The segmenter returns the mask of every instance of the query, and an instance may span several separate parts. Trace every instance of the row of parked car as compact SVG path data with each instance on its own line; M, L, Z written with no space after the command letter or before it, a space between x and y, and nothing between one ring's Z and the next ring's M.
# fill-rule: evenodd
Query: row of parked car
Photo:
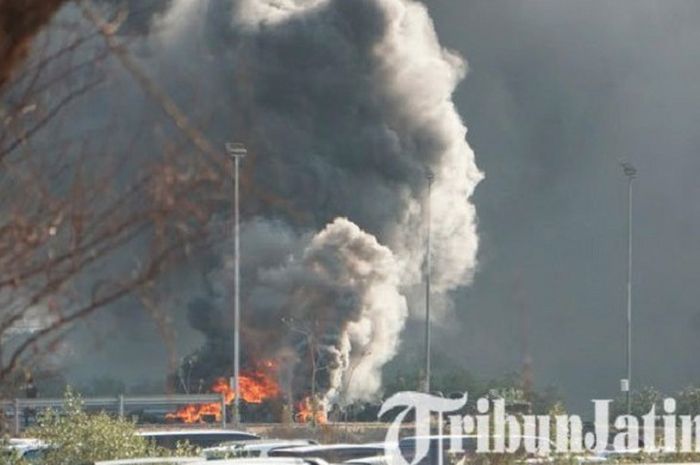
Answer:
M356 465L388 465L384 443L348 444L320 444L310 439L276 439L264 438L243 431L182 429L172 430L141 431L137 433L163 448L175 449L179 443L187 442L201 450L201 455L196 457L151 458L118 460L106 462L98 462L94 465L147 465L164 464L219 465L326 465L333 464ZM474 455L478 436L466 435L458 437L423 437L429 444L426 456L414 465L466 465ZM12 439L9 446L20 453L27 461L40 465L42 453L48 446L35 439ZM412 463L416 451L417 437L406 437L396 445L408 463ZM551 463L553 458L521 454L516 462L529 465ZM605 456L584 456L574 459L579 464L607 461ZM459 457L449 456L447 452L458 440L464 452Z
M344 444L322 445L311 439L276 439L262 438L257 435L242 431L208 429L204 430L184 429L182 430L145 430L137 433L160 447L174 450L179 444L187 442L201 450L201 456L188 458L179 457L165 459L159 458L129 459L107 462L113 465L177 463L193 463L206 461L208 465L228 465L247 465L269 463L275 465L327 465L331 463L344 463L351 460L384 455L383 444ZM49 446L36 439L17 438L9 440L9 447L30 463L40 465L43 453Z

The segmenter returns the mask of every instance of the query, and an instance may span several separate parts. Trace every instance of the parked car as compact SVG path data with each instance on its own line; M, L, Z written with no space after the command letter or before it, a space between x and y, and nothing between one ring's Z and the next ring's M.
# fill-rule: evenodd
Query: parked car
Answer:
M294 439L290 440L284 439L260 439L256 440L249 440L237 441L226 443L210 448L205 448L202 452L208 459L225 458L268 457L270 452L275 450L296 447L312 445L316 445L318 442L307 439Z
M170 449L175 449L178 443L187 442L194 446L204 448L214 447L227 442L244 440L261 439L258 435L241 431L221 429L165 429L163 430L143 430L138 432L139 435L153 442L158 446Z
M343 444L315 445L277 449L268 453L268 457L287 457L310 458L319 458L332 463L341 463L353 460L384 455L384 443L371 443L369 444Z
M169 465L194 464L202 461L202 457L150 457L146 458L136 458L115 460L101 461L94 462L93 465Z
M446 464L467 462L477 454L477 447L479 438L485 436L473 435L467 435L451 436L447 434L443 436L433 435L429 436L409 437L404 438L399 441L399 450L408 463L412 463L415 455L416 441L421 440L425 440L429 441L428 451L425 457L416 463L419 465L437 465L440 463ZM528 453L522 448L518 451L511 454L517 463L528 463L532 464L549 462L551 457ZM454 441L459 441L461 447L461 451L457 453L451 453L451 447ZM548 441L551 451L554 451L554 444L547 438L535 438L539 441ZM488 439L492 440L497 436L492 436ZM527 436L521 436L521 442ZM442 455L442 463L440 460L440 455Z
M4 454L15 453L25 460L30 463L40 463L44 453L51 447L39 439L29 438L11 438L8 443L3 452Z
M213 460L197 462L190 465L329 465L327 461L319 458L277 457L262 457L260 458L242 458L218 460Z
M359 459L354 459L343 463L349 465L390 465L390 460L384 454L379 456L370 457Z

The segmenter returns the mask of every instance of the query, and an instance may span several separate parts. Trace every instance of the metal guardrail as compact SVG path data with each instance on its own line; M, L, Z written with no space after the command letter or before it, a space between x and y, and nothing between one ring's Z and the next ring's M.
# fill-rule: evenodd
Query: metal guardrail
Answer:
M113 410L118 413L119 418L123 419L127 406L138 406L142 407L153 406L174 406L194 404L206 404L220 402L222 408L221 423L222 427L226 427L226 403L224 394L197 394L191 395L176 394L172 395L136 396L99 397L80 399L85 407L102 407L106 409ZM47 398L35 399L18 398L11 400L0 400L0 409L6 415L10 414L14 419L14 432L17 436L21 430L20 418L24 409L54 409L59 410L63 409L65 400L61 398Z

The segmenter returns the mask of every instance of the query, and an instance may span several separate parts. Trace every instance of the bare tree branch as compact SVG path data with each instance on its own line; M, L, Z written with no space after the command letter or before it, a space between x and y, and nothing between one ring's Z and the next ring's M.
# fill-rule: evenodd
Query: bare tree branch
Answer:
M58 10L65 2L65 0L0 0L0 91L6 84L12 75L21 65L27 57L32 41L42 28L47 24Z

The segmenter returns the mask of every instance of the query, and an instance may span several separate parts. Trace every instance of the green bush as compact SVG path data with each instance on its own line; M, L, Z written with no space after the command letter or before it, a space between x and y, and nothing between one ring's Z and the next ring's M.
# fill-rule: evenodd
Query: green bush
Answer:
M38 438L51 446L42 462L46 465L77 465L90 463L95 461L145 457L177 455L196 455L196 449L183 444L174 452L157 447L142 437L137 435L135 425L129 421L113 418L103 412L92 414L85 412L80 396L68 389L65 395L64 409L60 412L49 410L41 414L38 419L38 424L27 432L27 436Z

